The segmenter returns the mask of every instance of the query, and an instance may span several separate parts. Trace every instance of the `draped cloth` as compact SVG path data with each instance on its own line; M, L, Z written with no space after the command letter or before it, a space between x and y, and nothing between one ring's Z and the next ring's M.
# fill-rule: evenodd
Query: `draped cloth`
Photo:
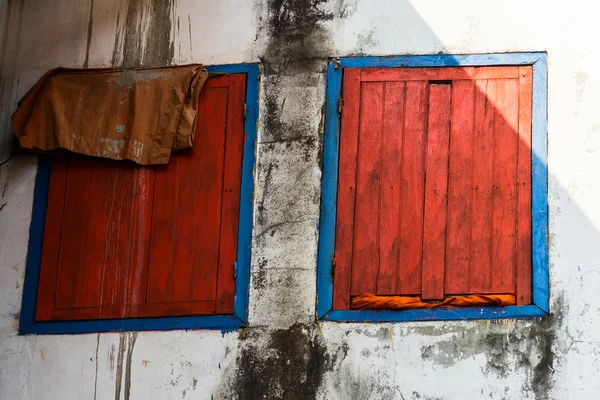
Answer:
M42 151L63 149L82 154L119 160L128 159L143 165L168 163L172 152L193 147L199 94L208 76L206 69L200 64L179 66L120 70L114 69L73 69L59 68L48 71L23 98L12 117L13 127L22 147Z

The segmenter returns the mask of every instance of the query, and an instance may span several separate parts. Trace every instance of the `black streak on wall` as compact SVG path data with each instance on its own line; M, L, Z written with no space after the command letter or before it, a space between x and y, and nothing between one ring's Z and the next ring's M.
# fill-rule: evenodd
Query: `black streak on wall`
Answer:
M226 399L279 399L294 400L315 399L325 371L332 368L334 360L327 355L325 346L321 342L317 326L297 324L287 329L276 330L269 333L269 338L266 348L255 343L262 343L259 337L263 334L258 330L251 330L246 338L236 361L236 366L225 389L227 393L222 396Z
M88 26L86 46L86 50L85 59L83 64L83 68L88 68L89 64L90 49L93 29L93 18L94 4L94 0L90 0L90 11L89 15Z
M327 31L323 28L322 23L333 18L333 14L320 10L325 0L269 0L268 5L268 22L267 26L268 38L265 53L261 60L265 67L265 76L272 79L273 85L265 85L266 104L265 117L265 127L267 140L272 141L301 139L303 135L310 135L310 132L299 131L293 124L294 121L288 121L284 124L281 119L281 110L285 100L280 98L278 84L283 77L322 71L325 65L325 61L331 47Z
M116 368L115 396L115 400L120 400L122 391L123 371L123 367L125 367L125 372L124 381L125 386L123 395L124 400L130 400L131 386L131 380L132 358L136 340L138 335L137 331L132 333L120 333L118 356ZM125 360L125 365L122 364Z

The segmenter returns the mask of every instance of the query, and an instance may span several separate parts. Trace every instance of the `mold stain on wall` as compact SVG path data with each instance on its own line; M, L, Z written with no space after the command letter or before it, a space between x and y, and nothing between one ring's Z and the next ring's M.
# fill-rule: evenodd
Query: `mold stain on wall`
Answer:
M448 337L421 348L421 357L424 362L432 362L436 368L451 368L462 361L480 354L485 356L486 362L482 369L482 373L489 379L507 379L511 373L522 373L525 377L521 391L524 397L531 398L538 400L549 399L553 382L553 376L559 344L557 340L556 326L561 324L562 318L560 313L549 317L528 321L503 320L488 322L479 322L474 326L446 330L445 334L451 333ZM420 335L429 336L425 331Z
M246 338L240 342L239 354L232 369L227 371L227 379L219 389L217 398L230 399L315 399L325 370L332 367L333 360L328 354L318 334L318 328L301 324L296 324L289 328L265 332L259 328L249 328ZM267 333L267 338L262 337Z

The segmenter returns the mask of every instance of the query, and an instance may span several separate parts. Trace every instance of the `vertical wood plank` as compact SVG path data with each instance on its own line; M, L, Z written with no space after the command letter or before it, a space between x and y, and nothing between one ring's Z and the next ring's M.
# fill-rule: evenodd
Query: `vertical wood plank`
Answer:
M334 260L335 264L333 303L333 309L349 309L354 227L354 218L356 191L356 178L358 139L360 108L360 97L361 87L360 83L361 69L344 69L343 76L343 99L344 105L341 120L338 185L337 195L336 228Z
M494 157L494 134L493 130L495 110L495 80L482 80L477 82L475 97L475 150L473 154L472 218L471 243L471 265L469 289L469 293L489 293L491 281L492 220L492 193Z
M174 156L167 165L156 167L154 192L151 196L155 199L152 217L152 232L150 242L150 247L146 301L150 304L163 303L170 301L171 295L171 279L174 238L177 227L175 221L177 194L179 186L179 176L178 171L180 157Z
M406 83L406 91L404 125L404 136L402 148L403 154L402 162L401 199L401 214L399 227L400 232L399 269L397 287L398 294L420 294L421 290L423 224L424 204L424 187L426 140L428 92L428 81L411 81Z
M376 272L379 268L379 242L380 158L381 137L383 124L384 83L379 82L362 83L360 128L358 148L357 190L355 215L351 291L351 295L359 295L363 293L375 293L377 285Z
M64 214L61 237L61 244L56 295L56 309L72 308L77 305L77 292L79 272L82 267L81 261L85 244L89 209L88 204L89 183L91 175L91 168L71 162L68 172Z
M62 240L61 236L65 206L65 200L67 185L68 160L57 158L53 161L50 177L44 232L44 236L40 270L39 286L36 309L36 321L47 321L51 319L55 301L56 294L60 252Z
M430 85L428 121L425 196L425 208L423 234L422 298L428 300L440 300L444 298L445 243L446 239L447 200L449 138L451 111L451 99L452 89L451 85L446 84L442 85Z
M517 254L516 277L517 282L516 299L518 305L531 304L532 278L531 266L532 262L531 212L532 208L531 199L531 134L532 112L532 66L519 67L520 76L519 81L519 128L517 181L518 185L517 194L518 203L517 208Z
M460 294L468 292L469 282L469 267L471 228L471 193L473 169L474 90L474 82L466 80L453 81L452 102L452 125L450 135L450 149L448 195L448 219L446 247L446 261L445 294Z
M208 151L201 151L196 166L196 171L199 179L198 188L199 193L197 205L198 209L198 218L192 278L192 300L215 300L218 258L219 254L219 237L221 217L223 179L224 164L224 151L226 124L228 88L206 88L201 95L199 109L199 132L201 137L197 139Z
M154 168L146 167L134 169L131 202L131 208L129 232L130 241L127 266L122 283L121 316L128 312L135 312L139 306L145 304L147 291L151 233L154 204L157 200L154 196L154 187L156 172Z
M230 76L227 112L227 124L225 148L224 176L222 192L222 209L219 256L217 276L216 314L232 314L234 310L235 284L234 273L234 264L236 260L237 252L238 226L239 217L242 159L244 139L244 117L245 86L246 82L245 75L239 74Z
M119 296L121 273L125 267L128 239L127 232L130 197L132 166L110 160L82 159L75 163L74 168L90 169L90 177L88 187L88 202L78 207L91 209L87 214L86 229L84 233L86 243L82 249L80 266L78 270L78 285L75 305L79 308L117 305L119 301Z
M122 163L110 161L108 167L114 171L108 182L110 186L106 188L108 193L106 205L106 224L105 253L100 302L101 306L119 306L123 296L121 292L122 288L122 282L126 277L126 271L132 242L136 239L129 235L129 231L132 201L133 179L133 166L128 163ZM123 316L112 312L112 316Z
M204 143L199 142L195 147L179 154L175 155L178 159L177 179L179 183L175 197L175 211L173 215L173 222L175 227L173 249L173 260L171 264L171 279L170 286L171 294L170 301L175 302L193 301L191 279L194 270L197 224L199 223L198 218L199 209L195 206L199 201L198 197L206 194L198 191L197 163ZM215 175L214 179L219 179Z
M79 207L90 209L84 222L86 229L82 233L86 241L81 254L81 264L77 271L78 277L78 285L75 305L77 308L96 307L101 304L101 290L103 283L105 263L108 252L106 237L111 235L112 227L106 222L110 212L110 205L114 204L115 199L112 192L113 187L116 183L115 177L117 169L108 167L108 161L102 160L91 160L82 158L73 164L72 169L77 168L89 169L90 173L89 181L87 186L88 198L87 204L80 204Z
M493 207L492 260L492 280L491 291L495 293L515 293L516 237L516 182L518 130L518 102L519 98L517 88L518 80L508 80L502 79L497 81L494 127L495 135L494 164Z
M380 261L377 283L377 295L392 295L396 293L396 288L398 265L399 237L398 232L400 190L402 171L401 167L405 86L405 82L387 82L385 86L385 95L383 127L381 143L381 189L379 233Z

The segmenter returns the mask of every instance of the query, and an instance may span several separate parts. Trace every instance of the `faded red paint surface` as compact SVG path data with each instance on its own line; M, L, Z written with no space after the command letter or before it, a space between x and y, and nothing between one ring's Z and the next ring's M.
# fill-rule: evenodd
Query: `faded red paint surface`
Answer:
M232 313L235 288L234 267L236 256L243 141L243 116L245 89L245 75L227 75L209 79L201 95L196 133L196 146L187 152L174 156L167 166L153 168L137 167L132 164L80 157L71 157L55 160L51 176L36 319L40 321L173 316Z

